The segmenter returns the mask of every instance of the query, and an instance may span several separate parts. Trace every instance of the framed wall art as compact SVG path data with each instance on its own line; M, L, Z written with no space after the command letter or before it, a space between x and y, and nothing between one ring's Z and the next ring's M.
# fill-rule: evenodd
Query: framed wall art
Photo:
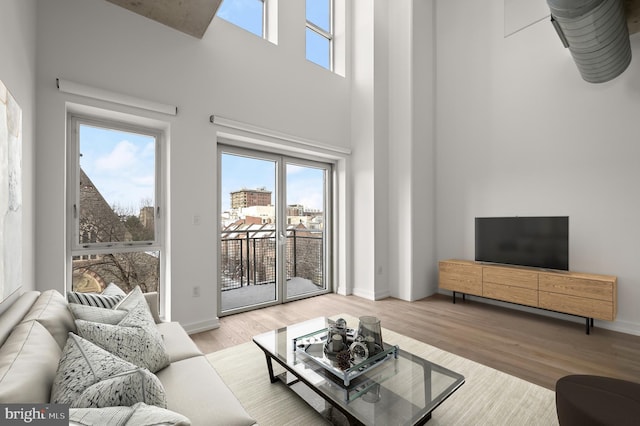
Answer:
M20 107L4 84L0 80L0 301L4 300L22 286L22 127L22 112Z

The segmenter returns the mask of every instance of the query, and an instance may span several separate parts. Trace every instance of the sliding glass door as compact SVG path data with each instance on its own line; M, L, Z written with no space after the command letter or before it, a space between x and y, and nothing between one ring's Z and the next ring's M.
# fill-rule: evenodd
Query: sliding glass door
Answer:
M218 154L220 175L219 198L220 211L219 272L219 316L319 294L330 291L330 214L331 164L299 159L220 145Z

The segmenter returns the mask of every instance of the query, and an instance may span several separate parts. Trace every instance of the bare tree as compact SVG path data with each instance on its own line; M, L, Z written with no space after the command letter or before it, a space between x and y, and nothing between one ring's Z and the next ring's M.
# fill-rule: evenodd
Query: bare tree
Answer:
M85 287L91 290L103 289L107 284L113 282L119 286L125 291L129 291L139 285L144 292L158 290L159 276L159 252L132 251L119 253L105 253L75 257L73 263L74 283L82 281L89 284ZM133 241L154 241L153 215L151 215L151 224L144 225L133 207L125 207L118 205L109 206L99 193L90 185L86 185L84 197L81 190L80 243L120 242ZM140 204L145 206L149 205L149 200L141 200Z

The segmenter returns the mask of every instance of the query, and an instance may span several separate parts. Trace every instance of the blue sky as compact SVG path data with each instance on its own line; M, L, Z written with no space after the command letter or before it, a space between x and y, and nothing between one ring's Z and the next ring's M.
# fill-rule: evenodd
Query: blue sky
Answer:
M221 164L221 195L222 211L230 210L230 193L244 188L255 189L263 187L272 192L272 203L275 202L276 165L274 161L227 154L223 154ZM287 204L301 204L308 208L323 210L324 171L320 169L299 166L294 164L287 164Z
M154 200L155 174L155 138L143 135L82 125L80 129L80 165L110 206L117 205L137 212L143 200Z

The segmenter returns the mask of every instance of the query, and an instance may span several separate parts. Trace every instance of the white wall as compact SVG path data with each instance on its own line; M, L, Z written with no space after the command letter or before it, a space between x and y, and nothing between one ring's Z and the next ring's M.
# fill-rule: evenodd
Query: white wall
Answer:
M0 305L0 313L23 291L34 290L36 286L34 269L35 261L35 215L35 169L34 165L35 115L36 41L36 0L4 0L0 5L0 63L0 78L22 109L23 134L22 141L22 182L23 236L22 257L23 261L22 290Z
M102 0L58 0L38 2L38 123L37 180L39 208L37 241L38 259L37 275L40 288L64 289L64 228L50 224L64 224L65 160L65 101L81 102L131 113L137 111L59 93L54 86L57 77L151 100L178 105L179 113L176 118L144 113L140 115L166 121L170 127L171 248L172 318L193 329L215 325L217 304L217 270L216 129L208 120L212 114L339 147L350 147L350 82L304 59L304 1L279 0L280 30L277 47L216 17L202 40L195 39ZM192 287L198 285L202 291L199 298L192 298ZM201 216L200 226L192 225L194 214Z
M595 85L582 81L570 54L562 46L549 21L543 20L507 38L503 38L503 0L437 1L437 139L437 257L474 259L474 216L568 215L570 219L570 268L576 271L616 275L618 279L618 316L616 322L596 324L640 335L640 273L638 255L640 198L636 195L640 174L640 146L637 129L638 112L640 105L640 34L631 37L634 58L626 72L611 82Z

